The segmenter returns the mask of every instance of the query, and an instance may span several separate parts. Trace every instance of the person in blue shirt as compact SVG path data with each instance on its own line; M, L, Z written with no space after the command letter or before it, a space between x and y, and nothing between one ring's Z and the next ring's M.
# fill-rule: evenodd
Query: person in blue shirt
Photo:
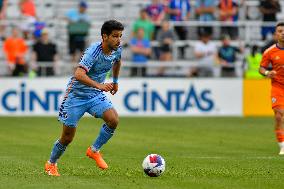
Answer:
M142 65L143 64L145 65L147 62L151 53L151 49L150 40L144 37L144 32L143 28L139 28L136 33L135 37L132 38L130 42L131 51L132 53L132 62L137 65L138 64ZM131 72L130 74L132 77L135 76L145 77L146 75L146 66L142 67L135 67L131 68Z
M83 53L86 46L86 39L88 35L90 26L90 22L91 20L88 14L87 13L88 6L86 2L85 1L81 1L80 3L79 1L78 8L76 9L72 9L67 12L65 16L66 16L68 23L67 28L68 32L69 46L69 54L70 54L72 58L72 62L75 63L77 62L79 58L82 54ZM79 51L80 55L78 57L77 55L77 51Z
M86 49L73 75L68 83L65 96L60 107L58 120L63 124L63 130L60 139L55 141L49 160L45 163L45 170L48 175L56 176L60 176L57 169L57 161L64 152L66 148L72 141L75 134L78 121L86 112L97 118L102 118L104 121L98 136L92 145L87 150L86 155L95 160L98 167L102 169L107 169L108 166L99 152L101 148L113 135L118 123L118 115L111 102L106 95L105 92L110 92L113 96L118 90L118 79L121 63L121 55L122 49L120 45L122 34L124 27L121 23L115 20L108 20L102 26L101 31L102 41L94 43L90 47ZM113 82L109 83L105 83L107 73L112 69L113 75Z
M168 6L168 10L169 20L175 22L184 21L188 21L190 17L190 13L191 7L189 1L190 0L170 0ZM174 29L179 38L179 40L187 40L187 35L188 31L186 26L181 25L178 25L174 26ZM178 49L180 49L181 59L185 58L185 46L182 46Z
M79 21L90 22L90 18L86 12L88 7L88 5L85 1L81 1L78 6L78 9L73 9L69 10L66 14L66 16L70 22L77 22Z
M197 19L198 20L204 22L210 22L215 20L215 16L217 0L196 0L195 3L195 15ZM211 26L199 26L198 29L198 35L200 36L205 32L209 34L209 35L213 35L213 27Z

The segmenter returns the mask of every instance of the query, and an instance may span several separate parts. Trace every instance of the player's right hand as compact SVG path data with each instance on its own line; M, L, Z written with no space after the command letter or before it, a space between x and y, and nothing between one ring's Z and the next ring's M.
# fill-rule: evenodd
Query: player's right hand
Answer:
M267 76L269 78L274 78L277 72L273 70L271 72L270 70Z
M98 85L98 89L102 90L103 91L107 92L111 90L112 90L113 86L113 84L111 83L103 83L105 84L100 84Z

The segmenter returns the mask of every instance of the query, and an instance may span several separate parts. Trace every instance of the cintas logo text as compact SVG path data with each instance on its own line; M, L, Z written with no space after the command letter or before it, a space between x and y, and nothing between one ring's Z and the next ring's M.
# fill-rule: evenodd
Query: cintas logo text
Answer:
M208 112L214 108L214 102L213 102L210 89L197 90L194 85L189 85L189 88L177 89L165 89L167 90L162 92L157 89L149 89L147 84L144 83L141 90L129 90L124 97L124 106L128 111L133 112L155 112L160 108L168 112L186 112L192 109L196 109L203 112Z
M195 87L195 85L191 84L184 88L180 89L172 89L169 87L163 90L158 88L152 89L148 86L151 83L143 83L138 89L128 88L125 93L118 93L119 101L114 102L116 107L122 108L131 113L144 112L154 112L158 111L175 112L187 112L191 110L196 110L202 112L210 112L214 107L214 102L212 98L212 93L210 89ZM0 113L8 112L12 113L31 112L29 113L44 112L57 114L62 96L65 90L64 88L55 89L51 86L48 86L43 89L39 89L31 86L24 82L18 86L0 91Z

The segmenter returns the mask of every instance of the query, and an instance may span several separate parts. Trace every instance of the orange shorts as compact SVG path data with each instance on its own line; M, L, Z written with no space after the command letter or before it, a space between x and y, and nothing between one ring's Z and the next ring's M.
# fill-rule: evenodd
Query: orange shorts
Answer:
M271 91L271 95L272 109L284 109L284 89L280 87L276 86L272 86Z

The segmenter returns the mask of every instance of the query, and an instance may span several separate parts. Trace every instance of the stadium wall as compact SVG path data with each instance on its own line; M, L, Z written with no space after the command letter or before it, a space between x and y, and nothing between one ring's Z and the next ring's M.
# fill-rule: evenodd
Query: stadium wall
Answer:
M193 79L165 78L161 79L155 78L140 79L134 78L120 78L120 88L118 94L110 97L115 107L121 116L243 116L243 106L243 79ZM0 115L5 116L32 116L36 115L41 116L50 116L57 115L59 106L64 94L68 78L48 78L24 79L2 78L0 81L1 85L0 90Z

